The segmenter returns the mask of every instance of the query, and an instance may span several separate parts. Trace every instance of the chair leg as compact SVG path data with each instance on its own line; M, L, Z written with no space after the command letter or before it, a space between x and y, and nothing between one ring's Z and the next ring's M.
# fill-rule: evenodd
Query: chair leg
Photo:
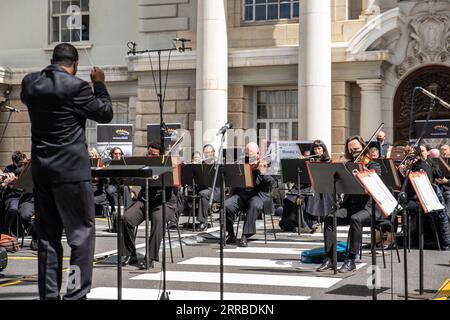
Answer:
M381 229L381 226L380 228L380 232L381 248L382 252L383 262L384 269L386 269L386 264L384 248L384 238L383 240L384 235Z
M112 231L111 224L112 223L111 219L111 215L109 210L109 206L105 205L103 207L103 211L105 216L107 220L108 226L108 231L110 232Z
M267 244L267 236L266 221L266 217L265 210L262 210L263 225L264 227L264 236L265 244Z
M171 259L171 263L174 263L173 254L172 245L171 240L170 229L166 226L169 242L169 246Z
M238 212L238 220L236 229L236 233L235 236L238 237L239 226L241 218L241 212Z
M410 253L411 247L411 216L408 216L408 227L407 225L408 231L408 237L407 235L408 241L408 253Z
M438 250L441 251L441 249L439 237L437 227L435 222L435 218L433 213L429 216L431 216L432 227L433 227L436 240L438 246Z
M182 258L184 258L183 246L182 243L180 231L180 230L177 222L177 229L178 235L180 246L180 247Z
M401 263L400 256L397 243L396 237L396 233L394 229L394 227L391 223L390 226L393 237L394 244L398 260L399 263ZM392 248L391 249L392 251Z
M276 234L274 225L273 214L270 215L271 219L272 227L274 239L276 242L277 238L276 240Z

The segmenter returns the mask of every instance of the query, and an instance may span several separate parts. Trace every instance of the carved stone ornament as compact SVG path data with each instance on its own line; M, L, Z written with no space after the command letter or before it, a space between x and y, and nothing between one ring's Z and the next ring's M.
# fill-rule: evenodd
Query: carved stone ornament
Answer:
M420 3L414 8L408 20L409 42L406 51L406 56L403 62L397 66L397 74L400 78L409 70L417 66L425 64L450 64L450 5L448 1L428 0Z

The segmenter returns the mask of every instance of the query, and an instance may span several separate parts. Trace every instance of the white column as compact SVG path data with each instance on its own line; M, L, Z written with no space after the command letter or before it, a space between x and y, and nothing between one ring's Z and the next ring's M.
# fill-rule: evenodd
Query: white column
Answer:
M227 39L226 18L224 0L198 0L197 15L197 52L196 75L196 86L197 120L202 122L203 140L203 144L209 143L218 147L219 142L216 136L217 131L227 122L228 88L228 48Z
M361 102L360 125L360 134L364 139L368 140L382 122L382 107L381 100L383 81L380 79L366 79L362 80L358 80L357 83L361 89Z
M331 151L331 121L332 117L331 98L331 14L330 1L326 0L302 0L300 3L300 21L299 26L300 30L299 49L299 138L311 140L318 139L323 140L327 146L329 151Z

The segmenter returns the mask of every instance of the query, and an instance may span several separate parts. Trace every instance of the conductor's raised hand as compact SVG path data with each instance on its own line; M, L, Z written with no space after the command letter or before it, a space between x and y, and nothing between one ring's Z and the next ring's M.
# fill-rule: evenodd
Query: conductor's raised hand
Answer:
M92 71L91 69L91 75L90 73L91 80L93 83L96 82L105 82L105 76L104 71L97 67L93 67Z

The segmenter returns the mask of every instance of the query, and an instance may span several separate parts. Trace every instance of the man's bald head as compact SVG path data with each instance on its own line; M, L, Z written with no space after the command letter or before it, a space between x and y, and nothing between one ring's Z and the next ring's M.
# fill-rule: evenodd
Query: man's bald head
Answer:
M258 144L255 143L255 142L251 142L247 144L245 148L245 156L249 158L249 163L254 163L258 161L259 159L259 152L260 152Z

